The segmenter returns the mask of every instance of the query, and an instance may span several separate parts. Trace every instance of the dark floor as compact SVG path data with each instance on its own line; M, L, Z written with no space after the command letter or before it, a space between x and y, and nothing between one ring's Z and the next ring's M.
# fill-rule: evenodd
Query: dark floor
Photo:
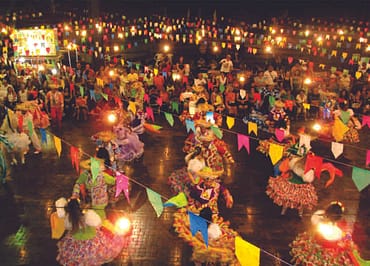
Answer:
M77 174L72 167L69 155L69 145L63 143L63 150L60 158L58 158L51 135L43 149L43 154L34 155L31 150L24 165L10 168L7 178L7 184L0 187L0 204L1 208L0 225L0 265L56 265L56 241L50 238L49 216L53 209L54 201L62 196L69 197ZM306 230L310 225L308 212L301 220L295 211L288 211L286 216L280 216L280 209L264 194L268 176L272 171L270 160L264 156L255 151L256 141L251 140L251 152L249 156L245 150L238 152L236 146L236 135L225 132L224 139L230 144L236 163L227 172L226 183L234 197L234 207L224 215L231 221L231 227L241 234L243 238L263 249L289 262L289 244L297 234ZM147 200L145 190L137 185L133 185L131 196L133 208L130 214L134 224L131 244L112 265L190 265L191 248L172 231L173 209L166 209L160 218L156 218L154 211ZM185 128L176 120L174 128L170 128L164 118L157 118L156 123L164 126L160 134L145 133L142 137L145 143L145 153L143 159L125 167L127 175L166 197L172 196L166 179L172 171L184 165L184 155L181 150L186 134ZM324 186L327 176L323 175L322 179L314 183L319 195L319 209L334 200L341 200L346 207L346 217L353 226L355 239L364 258L370 259L370 211L369 207L370 193L369 187L359 193L353 183L351 177L351 168L339 165L345 176L337 179L333 185L326 190ZM104 128L98 123L65 121L63 131L59 136L69 144L81 148L88 154L94 154L95 145L88 137ZM366 149L370 149L370 129L366 128L361 131L361 144L345 146L344 153L338 160L348 164L364 167ZM315 152L324 157L333 158L330 152L330 142L313 141L312 145ZM261 265L284 265L261 252ZM241 133L246 133L246 126L242 124L233 129ZM123 200L117 204L115 208L129 210Z

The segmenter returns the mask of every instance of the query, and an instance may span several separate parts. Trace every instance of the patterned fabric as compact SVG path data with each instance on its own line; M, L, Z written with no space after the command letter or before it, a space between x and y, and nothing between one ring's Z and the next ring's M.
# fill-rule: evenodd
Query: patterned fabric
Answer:
M342 265L351 266L358 265L353 263L351 259L350 254L355 246L352 240L340 240L337 244L330 247L326 247L320 244L314 236L306 232L305 232L298 235L294 241L290 245L291 249L290 254L293 256L292 261L295 265L310 266Z
M111 261L119 255L124 247L127 247L129 243L129 236L121 236L112 234L110 231L101 228L96 230L96 235L94 238L87 240L77 240L73 238L71 234L68 234L57 243L58 249L57 261L62 265L75 266L98 266Z
M188 174L186 167L183 167L183 168L176 170L173 172L171 174L168 178L168 183L170 186L172 191L176 194L180 192L184 192L188 197L189 195L189 188L191 184L191 181Z
M266 190L266 194L272 199L274 203L280 206L290 208L301 210L306 209L310 210L317 205L318 198L314 186L311 184L298 184L290 182L289 179L279 176L275 178L273 177L269 177L268 185Z

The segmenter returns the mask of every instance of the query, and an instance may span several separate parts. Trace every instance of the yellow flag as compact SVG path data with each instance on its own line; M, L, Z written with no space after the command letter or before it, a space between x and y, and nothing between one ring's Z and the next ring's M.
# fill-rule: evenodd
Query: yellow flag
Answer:
M97 85L103 87L104 84L102 79L98 78L95 80L97 81Z
M304 109L309 110L310 110L310 104L308 103L303 103L303 105Z
M158 69L156 68L154 68L153 72L156 77L158 74Z
M59 137L55 136L54 137L54 142L56 150L57 151L58 157L60 157L62 149L61 140Z
M249 133L254 132L256 136L258 135L257 130L257 124L253 122L248 122L248 134L251 134Z
M122 60L121 58L121 65L124 66L124 62L125 63L123 58Z
M242 266L259 266L260 264L260 249L252 244L242 239L242 238L238 236L236 237L235 238L235 254L239 262Z
M332 50L331 55L333 56L337 56L337 50Z
M356 79L360 79L362 75L362 72L359 71L358 70L355 74Z
M271 160L274 166L282 157L283 155L283 146L272 143L270 143L269 148L269 155Z
M229 129L230 129L234 126L235 120L235 118L233 117L227 116L226 121L226 123Z
M136 114L136 106L135 102L131 101L129 101L129 102L128 110L132 110L130 111L134 114Z
M345 134L349 129L342 121L337 118L334 121L333 129L332 130L332 134L335 140L338 142L343 140Z

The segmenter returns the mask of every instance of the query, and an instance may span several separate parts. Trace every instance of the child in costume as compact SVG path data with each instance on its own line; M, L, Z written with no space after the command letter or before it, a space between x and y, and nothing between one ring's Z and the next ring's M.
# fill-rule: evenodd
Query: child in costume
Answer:
M128 246L129 241L129 237L120 232L107 220L103 221L99 215L92 209L86 211L82 211L77 199L70 199L68 204L65 199L63 201L57 200L61 203L65 202L65 205L59 205L57 212L59 218L64 218L64 226L68 233L57 243L58 249L57 261L62 265L98 266L110 262L120 254L123 248Z
M342 217L344 212L344 208L342 204L336 201L331 203L325 210L319 210L314 213L311 218L313 229L308 232L304 232L298 235L294 241L290 245L291 249L292 261L295 265L309 266L310 265L320 266L329 265L344 265L348 266L367 265L370 261L366 261L361 258L359 254L356 246L352 239L351 234L346 222Z

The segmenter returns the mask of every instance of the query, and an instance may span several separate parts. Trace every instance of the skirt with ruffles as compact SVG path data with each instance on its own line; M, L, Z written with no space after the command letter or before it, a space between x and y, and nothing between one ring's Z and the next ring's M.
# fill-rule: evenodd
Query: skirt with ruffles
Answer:
M217 240L209 239L208 246L207 248L199 231L194 237L190 230L190 225L187 210L183 208L177 211L174 215L174 228L180 237L193 247L192 260L198 263L212 263L216 265L220 264L233 266L240 265L235 255L235 238L239 234L230 228L229 227L229 223L225 221L220 217L214 218L213 222L218 224L222 234Z
M183 167L183 168L176 170L173 172L171 174L168 178L168 183L170 186L172 191L176 194L180 192L184 192L188 197L190 192L189 188L192 184L187 171L186 167Z
M320 244L316 240L314 236L306 232L305 232L298 235L295 239L290 245L291 249L290 253L292 257L292 261L295 265L310 266L342 265L351 266L355 265L352 260L350 253L351 253L354 246L355 246L352 240L342 240L338 243L337 247L325 247Z
M114 234L107 230L97 228L95 237L87 240L75 240L70 233L65 236L57 243L58 249L57 261L62 265L75 266L96 266L104 264L114 260L129 243L130 236L121 236Z
M313 185L308 183L304 184L300 184L292 183L286 178L279 176L277 177L270 177L268 183L266 190L266 194L272 199L274 203L278 205L283 207L296 209L301 210L306 209L310 210L314 208L317 204L318 199L317 194Z

